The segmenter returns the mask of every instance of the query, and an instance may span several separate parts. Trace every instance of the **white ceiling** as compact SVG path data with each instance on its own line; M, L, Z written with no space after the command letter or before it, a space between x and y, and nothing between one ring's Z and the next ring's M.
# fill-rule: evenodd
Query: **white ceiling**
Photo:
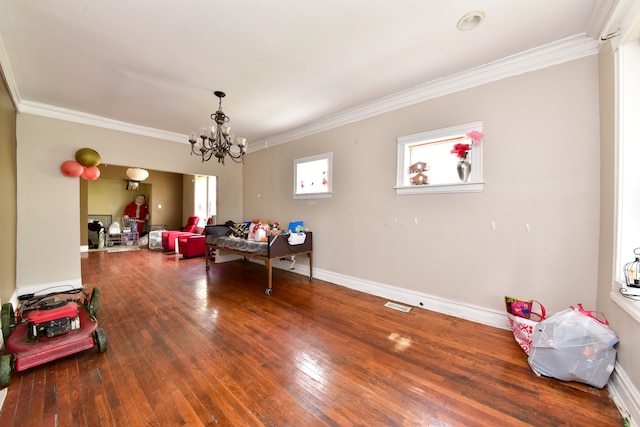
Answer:
M327 0L312 2L297 0L251 0L231 1L209 0L54 0L0 0L0 65L20 111L61 111L80 116L90 115L175 134L175 140L186 142L186 134L212 123L208 116L218 108L214 90L227 92L222 104L234 131L254 144L327 117L420 85L581 33L596 40L611 26L611 16L619 0ZM476 29L464 32L456 29L456 23L467 11L484 10L487 19Z

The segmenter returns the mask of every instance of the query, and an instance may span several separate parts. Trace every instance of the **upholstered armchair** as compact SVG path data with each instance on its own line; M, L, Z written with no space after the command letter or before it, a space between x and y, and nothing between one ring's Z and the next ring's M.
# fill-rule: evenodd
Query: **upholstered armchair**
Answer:
M184 258L188 258L202 256L206 253L206 247L205 243L206 237L204 234L194 234L188 235L184 234L179 236L178 237L178 246L179 252Z
M175 243L177 238L182 235L191 235L195 233L197 227L200 220L199 216L190 216L187 223L181 230L165 231L162 232L162 244L165 251L176 251Z

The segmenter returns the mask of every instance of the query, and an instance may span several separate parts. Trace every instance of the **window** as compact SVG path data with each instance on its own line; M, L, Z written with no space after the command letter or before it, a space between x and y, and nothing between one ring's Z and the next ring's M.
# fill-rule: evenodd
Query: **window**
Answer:
M473 131L483 132L483 122L474 122L400 137L397 140L397 156L396 193L400 195L409 194L468 192L479 192L483 191L482 158L482 143L473 144L466 159L470 164L470 174L467 180L463 181L458 174L457 167L459 160L458 156L452 153L455 144L462 143L470 144L471 140L466 134Z
M297 159L294 160L294 181L293 185L294 189L293 198L297 199L326 198L332 198L332 153L327 153L319 155Z
M640 41L621 45L617 52L618 128L618 213L617 254L615 278L619 285L625 284L623 269L625 264L634 260L634 249L640 247L640 170L637 166L637 160L640 155L640 126L636 120L640 113L640 81L637 77L640 73ZM628 288L626 296L640 301L640 288ZM640 321L640 307L623 307ZM619 290L615 289L616 295Z
M213 176L206 176L198 175L195 177L194 196L194 214L201 218L201 222L197 226L202 226L206 225L208 218L215 217L216 213L216 203L217 193L216 191L217 177ZM215 225L215 218L213 218L213 222Z

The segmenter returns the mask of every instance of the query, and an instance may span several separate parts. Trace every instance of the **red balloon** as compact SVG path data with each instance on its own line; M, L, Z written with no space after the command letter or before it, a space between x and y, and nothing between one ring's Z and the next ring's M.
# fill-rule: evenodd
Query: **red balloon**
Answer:
M85 167L78 162L74 160L69 160L64 162L61 166L61 170L64 175L70 177L78 177L82 175L85 171Z
M86 180L91 181L98 179L100 175L100 170L97 166L94 166L90 167L86 167L84 171L80 176Z

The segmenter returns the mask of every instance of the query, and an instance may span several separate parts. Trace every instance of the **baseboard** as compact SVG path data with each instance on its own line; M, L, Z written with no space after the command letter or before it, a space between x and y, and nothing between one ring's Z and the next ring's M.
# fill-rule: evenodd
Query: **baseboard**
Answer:
M9 389L5 388L0 390L0 411L2 410L3 404L7 394L8 390Z
M621 414L622 418L626 419L631 427L639 427L636 420L640 420L640 394L637 389L624 370L617 362L615 369L611 376L607 387L610 395Z
M452 300L432 295L368 280L352 277L322 269L314 268L313 277L322 280L351 289L420 308L426 309L502 329L510 330L508 319L505 312ZM619 410L622 417L627 419L630 426L640 427L635 420L640 419L640 394L621 366L617 364L607 386L609 393ZM81 278L76 280L21 287L14 292L11 301L16 307L17 296L63 286L82 287ZM310 276L309 265L295 263L289 258L280 260L274 260L273 267L305 276ZM224 262L242 258L233 254L225 254L216 262ZM262 263L262 261L249 259L254 262Z
M243 258L242 256L235 254L227 252L222 251L218 249L216 252L214 263L223 263L238 260ZM256 260L250 259L254 262Z
M465 303L411 290L376 282L344 275L322 269L314 268L313 277L358 291L388 299L393 301L450 315L483 324L503 329L510 330L510 326L505 312ZM273 261L273 267L291 271L298 274L309 276L309 267L305 264L295 264L294 270L290 269L292 263L290 259Z
M490 326L508 330L511 329L505 312L490 309L443 298L428 294L392 286L377 282L352 277L320 269L314 268L314 277L335 284L359 291L416 307L423 308ZM630 426L640 427L635 420L640 419L640 394L621 366L617 364L608 384L608 392L618 408L622 417L627 419ZM309 275L309 266L302 264L296 264L295 269L290 271L307 276ZM273 263L273 267L289 270L290 259Z
M83 287L81 278L71 280L58 282L52 282L35 285L22 286L15 289L10 300L14 307L18 307L18 296L28 294L43 292L54 292L62 290L67 290L81 288Z

